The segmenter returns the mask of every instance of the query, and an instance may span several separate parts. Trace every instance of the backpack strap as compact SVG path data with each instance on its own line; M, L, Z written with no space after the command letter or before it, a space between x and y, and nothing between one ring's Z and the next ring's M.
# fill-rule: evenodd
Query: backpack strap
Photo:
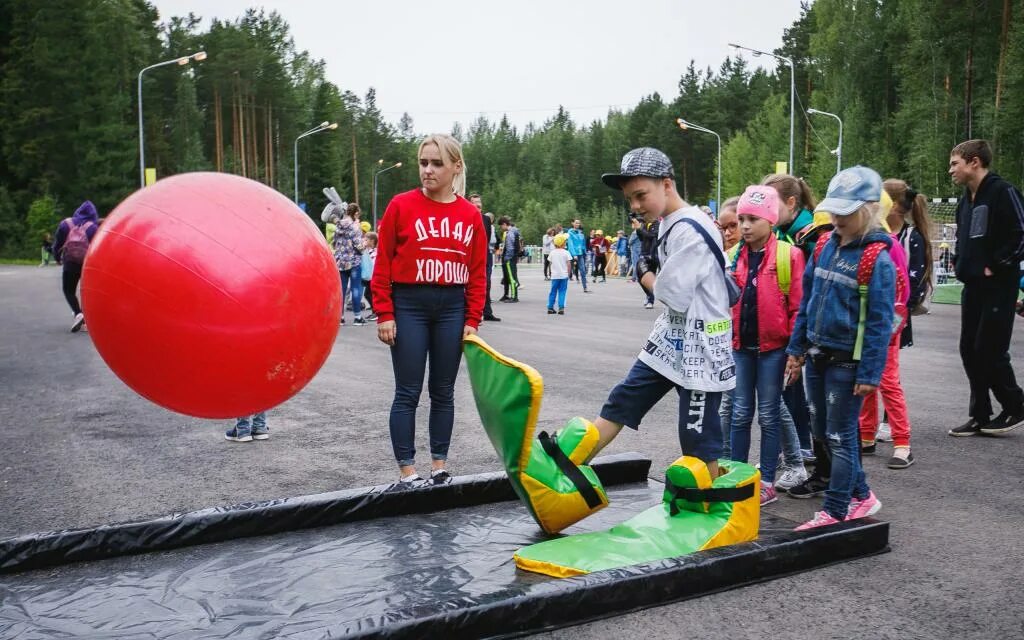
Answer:
M877 260L882 251L887 249L887 245L882 242L871 242L865 248L858 263L857 282L860 300L860 306L857 333L853 355L853 359L857 361L861 360L866 321L869 286Z
M776 266L778 283L781 291L784 295L788 297L790 292L792 277L792 264L791 266L793 244L785 241L778 240L776 250Z

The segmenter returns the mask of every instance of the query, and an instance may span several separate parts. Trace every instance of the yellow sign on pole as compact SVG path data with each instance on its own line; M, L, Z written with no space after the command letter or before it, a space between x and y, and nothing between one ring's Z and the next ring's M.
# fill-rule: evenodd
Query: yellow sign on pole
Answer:
M146 186L153 184L157 180L156 173L156 168L145 168L145 182Z
M785 161L777 161L775 164L775 173L780 174L788 174L788 163Z

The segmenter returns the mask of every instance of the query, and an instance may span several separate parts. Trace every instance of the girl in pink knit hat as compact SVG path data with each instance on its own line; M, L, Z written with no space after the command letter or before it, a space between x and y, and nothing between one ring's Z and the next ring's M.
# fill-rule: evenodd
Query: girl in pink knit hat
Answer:
M731 437L732 459L745 462L748 456L755 405L761 430L760 460L762 506L777 500L774 482L780 448L780 408L786 359L785 351L799 307L802 292L801 279L805 263L802 252L775 237L773 230L778 221L778 194L773 187L756 185L747 187L736 206L742 240L735 262L733 274L742 292L740 300L733 308L733 345L737 376L734 397Z

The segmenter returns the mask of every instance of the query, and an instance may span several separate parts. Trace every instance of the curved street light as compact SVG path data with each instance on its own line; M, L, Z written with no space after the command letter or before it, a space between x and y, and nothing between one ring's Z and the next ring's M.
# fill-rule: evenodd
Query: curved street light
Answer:
M377 227L377 180L379 175L391 170L402 166L402 162L398 162L388 167L381 169L375 172L373 179L372 198L373 220L373 227L375 231ZM378 161L378 166L383 165L383 158Z
M184 66L188 64L193 60L198 61L206 60L207 54L204 50L199 52L154 64L144 68L139 72L137 81L138 103L139 150L140 178L140 188L145 186L144 132L143 125L143 106L142 83L143 74L147 71L162 66L173 65Z
M690 129L711 134L717 138L718 145L717 176L716 207L715 213L716 219L721 206L721 182L722 160L722 152L721 139L718 133L706 128L687 121L680 117L675 120L682 131Z
M317 126L301 134L295 139L293 155L294 163L294 201L298 206L298 141L303 138L325 130L334 130L338 127L337 123L331 123L324 121Z
M807 113L813 115L823 115L831 117L838 121L839 125L838 144L837 148L831 151L832 154L836 155L837 161L836 173L838 174L841 170L841 163L843 140L843 121L838 115L831 113L811 108L807 109Z
M755 57L765 55L773 57L780 61L788 63L791 71L790 104L790 132L789 155L788 173L795 176L795 170L793 165L794 157L794 121L795 89L795 69L793 59L743 46L737 44L729 43L729 46L738 50L745 50L753 53Z

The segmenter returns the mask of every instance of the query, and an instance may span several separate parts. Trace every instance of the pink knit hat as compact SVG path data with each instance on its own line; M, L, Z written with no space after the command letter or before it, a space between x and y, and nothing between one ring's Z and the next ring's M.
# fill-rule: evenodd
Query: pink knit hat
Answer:
M772 186L752 185L747 187L740 198L736 209L737 215L749 215L762 218L774 225L778 223L778 193Z

